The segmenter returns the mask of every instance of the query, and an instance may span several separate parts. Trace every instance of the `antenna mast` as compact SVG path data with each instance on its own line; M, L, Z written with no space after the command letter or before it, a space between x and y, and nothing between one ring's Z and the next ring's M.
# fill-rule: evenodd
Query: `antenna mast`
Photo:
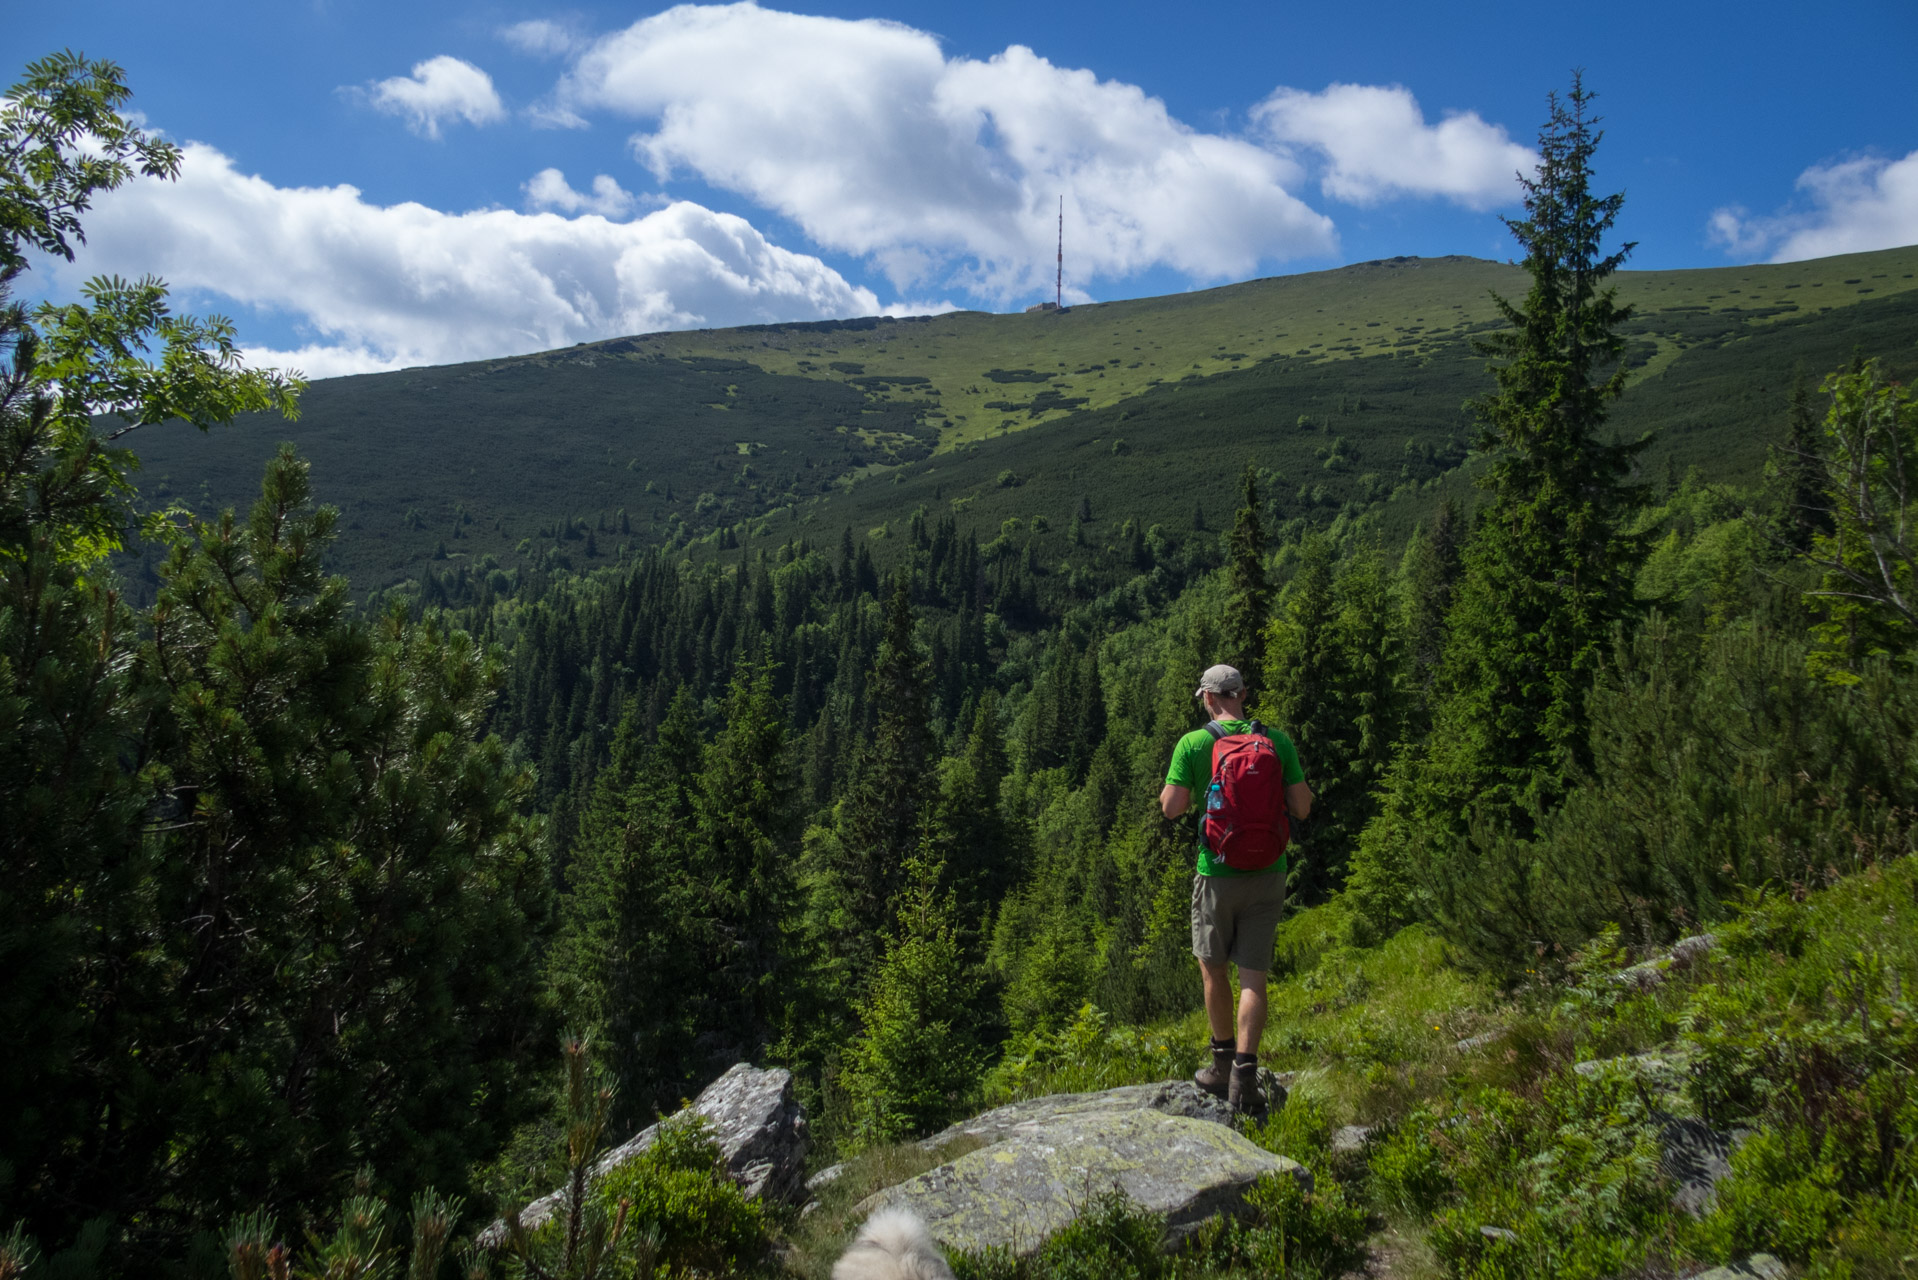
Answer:
M1062 309L1063 246L1063 194L1059 198L1058 241L1057 271L1055 285L1055 309Z

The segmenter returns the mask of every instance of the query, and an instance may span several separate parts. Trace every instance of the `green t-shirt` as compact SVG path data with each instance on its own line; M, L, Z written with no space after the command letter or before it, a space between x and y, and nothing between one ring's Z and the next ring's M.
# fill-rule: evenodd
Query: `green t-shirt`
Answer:
M1215 740L1206 729L1201 728L1185 734L1174 747L1165 784L1186 787L1191 794L1192 812L1202 815L1212 776L1212 756ZM1268 728L1266 732L1281 762L1283 782L1288 786L1305 780L1294 743L1284 732ZM1215 861L1201 840L1197 852L1199 874L1225 876L1284 873L1288 861L1283 857L1271 868L1255 872L1232 869L1221 860ZM1219 723L1230 734L1250 731L1252 722L1241 720L1224 720Z

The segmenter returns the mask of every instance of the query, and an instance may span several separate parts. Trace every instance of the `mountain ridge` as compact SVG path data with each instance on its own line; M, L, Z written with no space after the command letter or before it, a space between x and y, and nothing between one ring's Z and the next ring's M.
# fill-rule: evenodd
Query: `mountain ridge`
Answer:
M1185 475L1194 467L1236 471L1248 455L1279 475L1293 513L1327 519L1354 506L1378 506L1401 529L1429 502L1405 502L1408 482L1433 501L1440 488L1426 454L1461 465L1470 422L1459 405L1491 384L1472 340L1500 323L1492 295L1523 296L1523 269L1477 258L1388 259L1162 297L1006 315L973 312L634 335L523 356L323 380L310 387L301 421L251 420L202 438L172 423L128 438L144 462L143 490L206 512L251 501L265 460L281 440L292 440L313 465L317 493L344 509L333 562L361 591L391 586L447 560L509 568L577 549L582 565L659 543L718 548L758 534L829 536L941 504L988 536L1013 515L1062 520L1078 498L1183 527L1210 484ZM1619 274L1619 296L1638 310L1626 327L1631 385L1614 418L1622 434L1656 431L1648 473L1699 466L1708 479L1751 482L1781 424L1793 364L1814 381L1858 348L1887 358L1902 377L1918 371L1918 246L1788 264ZM1053 474L1063 450L1075 455L1070 481ZM1095 439L1108 451L1095 467L1084 449ZM1167 398L1197 392L1188 414Z

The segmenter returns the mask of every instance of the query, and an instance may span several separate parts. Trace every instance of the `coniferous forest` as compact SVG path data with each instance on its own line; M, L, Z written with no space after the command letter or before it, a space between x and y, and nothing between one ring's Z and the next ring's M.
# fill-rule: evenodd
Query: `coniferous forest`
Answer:
M764 1243L803 1226L724 1195L698 1145L662 1146L620 1211L651 1214L647 1249L490 1261L447 1244L562 1180L582 1134L617 1142L744 1060L793 1070L820 1161L872 1158L1004 1099L1189 1073L1204 1039L1187 923L1194 834L1155 803L1173 742L1200 722L1191 687L1214 661L1247 673L1257 715L1293 735L1319 800L1294 856L1267 1059L1324 1075L1259 1135L1321 1173L1318 1197L1184 1256L1097 1263L1106 1274L1339 1274L1383 1225L1416 1233L1429 1275L1668 1275L1765 1248L1818 1275L1909 1276L1918 1215L1918 947L1910 857L1918 831L1918 405L1875 350L1802 375L1777 405L1762 482L1651 474L1609 417L1628 385L1617 197L1601 189L1594 99L1578 80L1552 101L1514 237L1530 287L1479 340L1470 488L1439 493L1405 537L1359 511L1302 508L1260 457L1232 456L1185 527L1131 520L1090 482L1074 509L981 532L948 506L899 512L903 533L880 539L810 525L688 552L676 539L598 567L441 579L361 598L326 566L340 532L326 482L289 446L268 464L251 509L193 511L143 498L122 435L299 412L300 381L241 362L230 324L172 312L161 281L97 280L70 306L12 301L35 255L73 256L92 197L142 175L176 175L179 150L140 130L118 68L61 54L32 64L6 98L0 209L0 853L0 1276L152 1275L523 1276L807 1270ZM1713 1121L1752 1130L1717 1208L1697 1221L1669 1209L1639 1089L1570 1069L1677 1037L1696 1048L1689 1081ZM1720 937L1718 966L1637 996L1607 975L1701 932ZM967 1274L1089 1274L1098 1241L1031 1261L969 1260ZM1358 1164L1329 1154L1335 1120L1370 1133Z

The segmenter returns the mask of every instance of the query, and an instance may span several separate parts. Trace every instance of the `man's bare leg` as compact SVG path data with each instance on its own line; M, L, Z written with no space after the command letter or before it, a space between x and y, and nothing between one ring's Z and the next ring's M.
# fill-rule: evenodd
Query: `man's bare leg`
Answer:
M1205 1005L1212 1038L1216 1042L1231 1040L1234 1036L1233 997L1228 963L1223 962L1215 964L1200 960Z
M1238 1052L1257 1055L1267 1018L1268 1006L1265 972L1240 969L1239 974L1239 995L1235 1025L1230 967L1227 963L1213 964L1201 960L1204 997L1210 1031L1215 1041L1235 1040Z
M1268 1014L1266 972L1241 969L1239 973L1240 990L1236 1023L1237 1049L1240 1054L1257 1055ZM1214 1027L1218 1027L1218 1019L1214 1018Z

